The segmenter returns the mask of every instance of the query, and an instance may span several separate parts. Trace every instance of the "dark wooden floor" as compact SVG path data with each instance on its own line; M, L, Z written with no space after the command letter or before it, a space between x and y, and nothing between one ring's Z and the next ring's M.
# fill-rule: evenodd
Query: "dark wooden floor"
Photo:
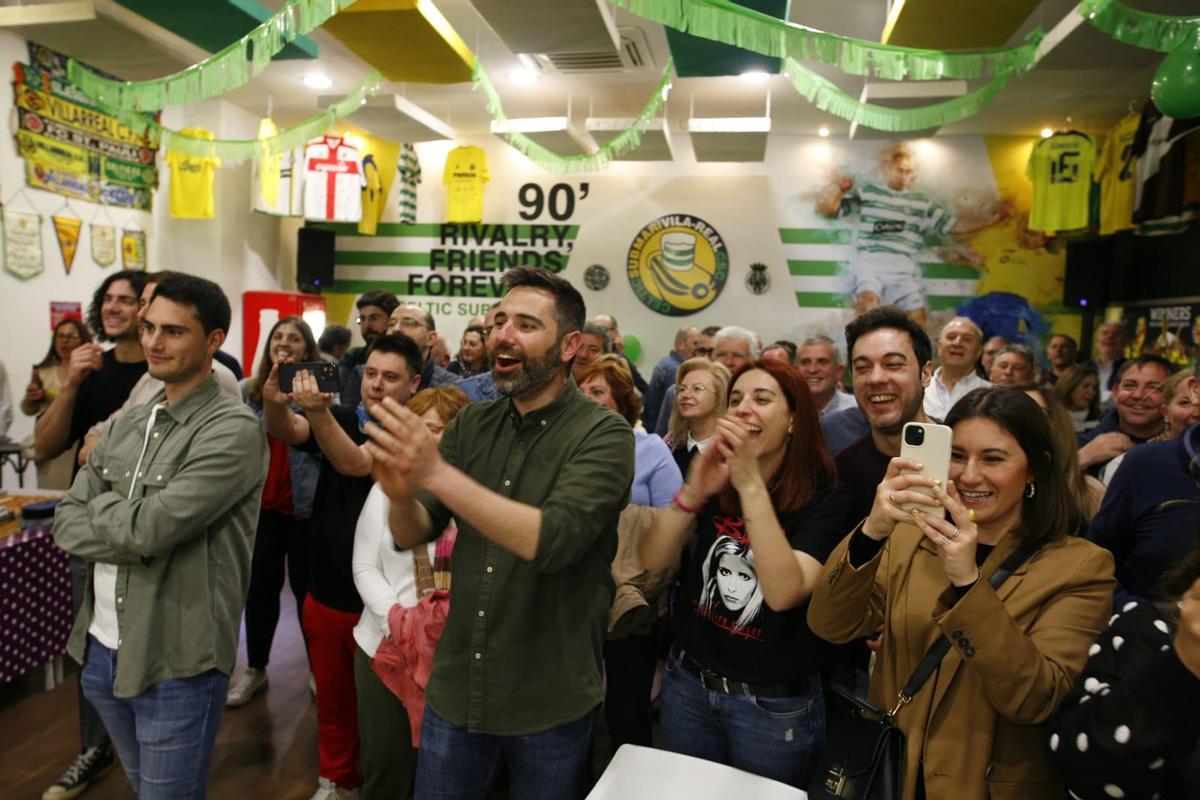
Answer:
M283 800L305 800L316 790L317 762L315 706L308 689L308 669L291 593L282 591L282 611L272 653L268 687L244 708L226 710L217 739L210 773L209 796L213 798L269 798ZM79 746L76 695L78 672L66 657L66 682L49 693L43 690L43 673L39 668L16 683L0 687L0 794L5 800L40 800L43 791L56 779L77 754ZM118 765L83 796L90 800L135 800L135 796ZM244 640L239 655L238 669L244 668Z

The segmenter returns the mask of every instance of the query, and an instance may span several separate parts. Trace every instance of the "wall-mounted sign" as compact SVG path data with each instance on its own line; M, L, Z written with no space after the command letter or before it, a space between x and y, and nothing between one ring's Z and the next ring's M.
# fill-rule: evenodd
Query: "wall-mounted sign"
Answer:
M760 262L755 262L750 265L748 274L746 275L745 282L748 291L755 295L763 295L770 289L771 283L767 265Z
M598 264L592 264L584 270L584 282L586 287L593 291L600 291L606 288L610 281L610 275L608 269L602 265Z
M709 306L719 295L728 276L729 256L724 242L717 230L700 218L684 214L673 214L660 217L642 228L631 245L627 261L627 274L634 293L644 305L661 314L673 316L683 316L695 313Z

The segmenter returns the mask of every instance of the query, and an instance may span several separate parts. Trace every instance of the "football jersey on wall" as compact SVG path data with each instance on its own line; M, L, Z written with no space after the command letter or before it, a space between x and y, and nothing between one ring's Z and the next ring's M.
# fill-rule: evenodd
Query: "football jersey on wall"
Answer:
M1197 216L1197 205L1200 201L1200 117L1176 119L1163 115L1152 102L1147 101L1133 144L1133 151L1137 158L1137 181L1133 219L1141 225L1141 233L1176 233L1187 227Z
M300 148L255 160L252 164L251 187L251 206L254 211L277 216L299 216L303 214L302 180L295 167L302 162L303 154ZM277 134L276 126L268 117L260 121L259 139L271 138Z
M489 179L486 154L481 148L474 146L461 146L451 151L447 156L443 177L443 182L447 190L447 202L446 221L463 223L478 222L482 220L484 185Z
M187 219L206 219L214 217L213 182L215 169L220 166L220 160L210 157L197 157L173 150L167 153L167 162L170 169L170 213L172 217ZM212 140L213 134L204 128L194 127L181 130L181 135L197 139Z
M307 219L321 221L358 222L362 217L362 190L366 186L357 148L337 136L324 136L312 140L305 146L303 159L304 191L304 215Z
M1134 227L1133 216L1136 176L1136 158L1133 151L1134 140L1139 124L1139 115L1131 114L1121 120L1110 130L1097 164L1095 177L1100 186L1099 233L1105 235Z
M1033 182L1033 198L1028 227L1033 230L1053 233L1085 229L1089 223L1091 179L1096 159L1096 148L1091 136L1069 130L1039 141L1034 147L1027 165L1026 175Z

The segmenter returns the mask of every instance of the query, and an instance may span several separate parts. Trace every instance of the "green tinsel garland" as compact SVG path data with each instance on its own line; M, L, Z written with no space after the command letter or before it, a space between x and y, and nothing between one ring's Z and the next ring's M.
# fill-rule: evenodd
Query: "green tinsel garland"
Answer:
M1184 17L1161 15L1131 8L1118 0L1083 0L1076 9L1090 24L1122 43L1159 52L1171 52L1182 47L1189 47L1200 50L1200 16Z
M607 0L611 4L625 8L634 14L697 36L770 56L818 61L838 67L850 74L896 80L973 79L1025 71L1033 65L1036 48L1043 35L1040 29L1032 33L1023 44L1007 48L953 52L902 47L837 35L798 25L741 6L727 0Z
M107 110L123 124L139 135L147 132L168 150L200 158L216 158L223 162L243 161L268 157L294 149L326 131L337 120L351 115L379 90L383 82L382 73L373 70L347 95L320 113L269 138L250 140L208 140L186 136L167 128L137 112L117 109Z
M658 114L665 102L671 86L670 80L674 60L669 60L653 93L632 125L592 155L562 156L537 143L521 132L511 131L505 134L507 142L544 170L557 174L598 171L605 168L617 157L636 148L641 143L641 132ZM473 75L474 88L484 93L489 111L497 123L506 124L508 119L504 112L500 98L482 66L477 59Z
M789 57L785 62L785 71L795 90L822 110L873 129L891 132L908 132L933 128L959 121L977 113L1006 85L1013 73L1000 74L984 85L960 97L926 106L913 108L894 108L861 102L849 95L830 81Z
M260 74L273 57L298 36L307 34L344 9L353 4L356 0L289 0L277 13L229 46L187 69L161 79L132 82L114 80L99 75L71 59L68 64L68 79L82 92L107 108L130 111L158 111L169 106L187 104L224 94L242 86Z

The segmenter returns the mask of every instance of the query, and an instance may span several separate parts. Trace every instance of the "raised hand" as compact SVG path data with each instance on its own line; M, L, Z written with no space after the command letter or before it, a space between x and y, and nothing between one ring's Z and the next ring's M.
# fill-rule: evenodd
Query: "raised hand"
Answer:
M898 522L914 522L914 516L901 506L913 504L929 505L929 497L923 493L910 490L913 486L933 487L935 479L920 473L921 465L915 460L897 457L890 462L883 481L879 484L869 516L863 526L863 534L878 540L888 539ZM914 471L902 475L903 469Z
M308 415L326 410L332 405L333 395L319 390L316 378L307 370L298 371L293 380L292 398Z
M364 429L371 440L367 445L376 463L394 471L413 489L427 488L437 469L443 465L437 441L422 419L407 408L391 398L386 398L381 402L367 408L374 421L367 423Z
M765 484L758 465L758 449L752 441L744 423L735 417L727 416L717 421L717 435L711 449L717 449L727 466L730 483L738 490Z
M916 525L937 548L947 575L954 586L967 586L977 581L981 575L976 562L977 540L978 531L972 513L962 504L956 488L952 481L945 487L936 482L933 488L935 498L950 514L950 520L923 512L918 509L911 513Z
M100 369L103 363L103 350L100 346L93 343L83 343L70 353L66 385L73 387L79 386L87 375L92 372Z
M264 404L268 403L280 406L288 406L291 397L281 391L279 379L279 366L284 363L290 363L291 358L284 357L274 364L262 388L262 392Z

